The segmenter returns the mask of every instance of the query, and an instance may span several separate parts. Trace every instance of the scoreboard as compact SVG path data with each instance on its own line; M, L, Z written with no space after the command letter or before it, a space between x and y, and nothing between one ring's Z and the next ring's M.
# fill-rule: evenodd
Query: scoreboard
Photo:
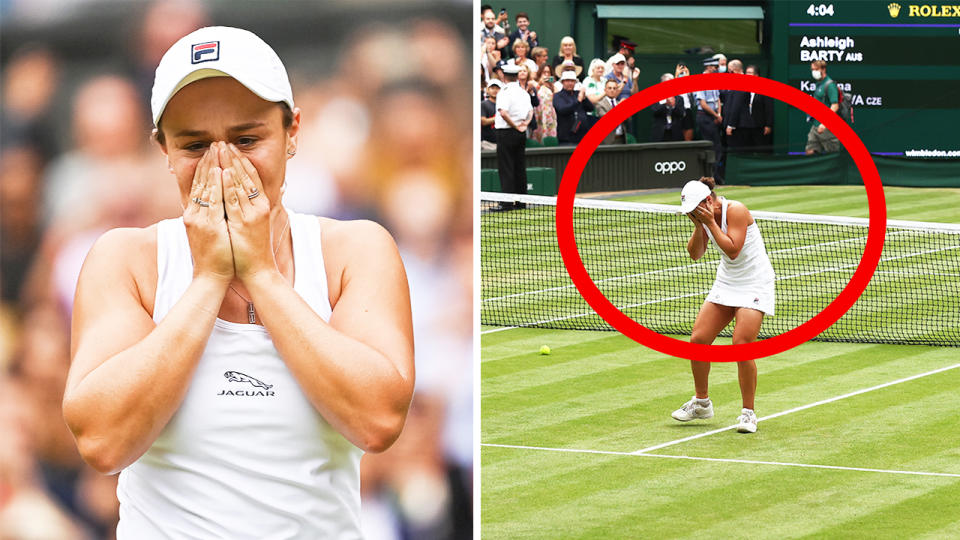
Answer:
M854 114L853 128L873 154L915 157L960 157L960 5L862 0L843 0L831 2L771 2L773 33L787 38L775 39L772 51L774 77L811 94L815 86L809 64L817 59L827 61L827 73L852 99ZM810 125L805 113L788 106L786 142L781 132L777 144L785 143L789 152L802 154Z

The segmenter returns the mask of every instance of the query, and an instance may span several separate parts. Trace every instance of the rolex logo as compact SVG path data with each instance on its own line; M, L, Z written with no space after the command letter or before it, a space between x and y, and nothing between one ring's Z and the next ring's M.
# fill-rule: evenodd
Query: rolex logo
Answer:
M901 5L895 2L888 4L887 8L891 17L896 18L898 17L901 7Z

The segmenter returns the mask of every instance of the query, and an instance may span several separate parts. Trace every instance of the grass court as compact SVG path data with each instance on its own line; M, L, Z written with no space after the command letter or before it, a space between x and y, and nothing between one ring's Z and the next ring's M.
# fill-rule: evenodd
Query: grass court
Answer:
M960 355L955 347L812 342L758 362L759 378L756 410L760 421L757 434L737 434L732 427L741 407L735 365L715 364L710 377L715 415L711 420L679 423L668 416L694 393L689 362L654 352L615 332L482 327L481 344L481 521L483 538L960 538L960 421L952 411L960 378ZM723 187L717 191L756 210L868 217L863 187ZM889 219L960 222L960 190L886 188ZM676 192L630 198L644 202L676 204ZM553 349L550 355L538 354L541 344Z

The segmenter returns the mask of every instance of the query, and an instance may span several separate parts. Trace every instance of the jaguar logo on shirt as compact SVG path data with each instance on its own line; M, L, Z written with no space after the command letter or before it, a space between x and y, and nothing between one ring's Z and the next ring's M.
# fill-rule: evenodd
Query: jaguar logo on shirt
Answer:
M224 377L230 382L248 383L256 389L254 390L223 390L217 395L226 396L255 396L264 397L275 396L275 392L270 390L274 386L249 375L233 370L224 372ZM255 390L260 387L263 390Z

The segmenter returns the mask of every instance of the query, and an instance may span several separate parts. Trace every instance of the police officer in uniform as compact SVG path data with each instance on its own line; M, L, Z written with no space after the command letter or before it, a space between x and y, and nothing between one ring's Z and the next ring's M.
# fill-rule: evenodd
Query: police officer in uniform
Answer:
M696 91L695 96L697 104L697 121L702 139L712 142L715 155L714 176L718 184L722 184L722 170L723 150L721 144L720 129L722 121L720 95L719 89ZM705 67L704 73L716 73L720 61L716 58L708 58L703 63Z
M503 67L504 75L507 84L499 92L496 99L496 108L497 112L494 125L496 131L498 167L502 193L526 194L527 186L525 163L526 129L533 116L533 109L530 96L517 82L517 75L520 70L520 66L509 64ZM520 205L501 205L502 209L524 206Z

